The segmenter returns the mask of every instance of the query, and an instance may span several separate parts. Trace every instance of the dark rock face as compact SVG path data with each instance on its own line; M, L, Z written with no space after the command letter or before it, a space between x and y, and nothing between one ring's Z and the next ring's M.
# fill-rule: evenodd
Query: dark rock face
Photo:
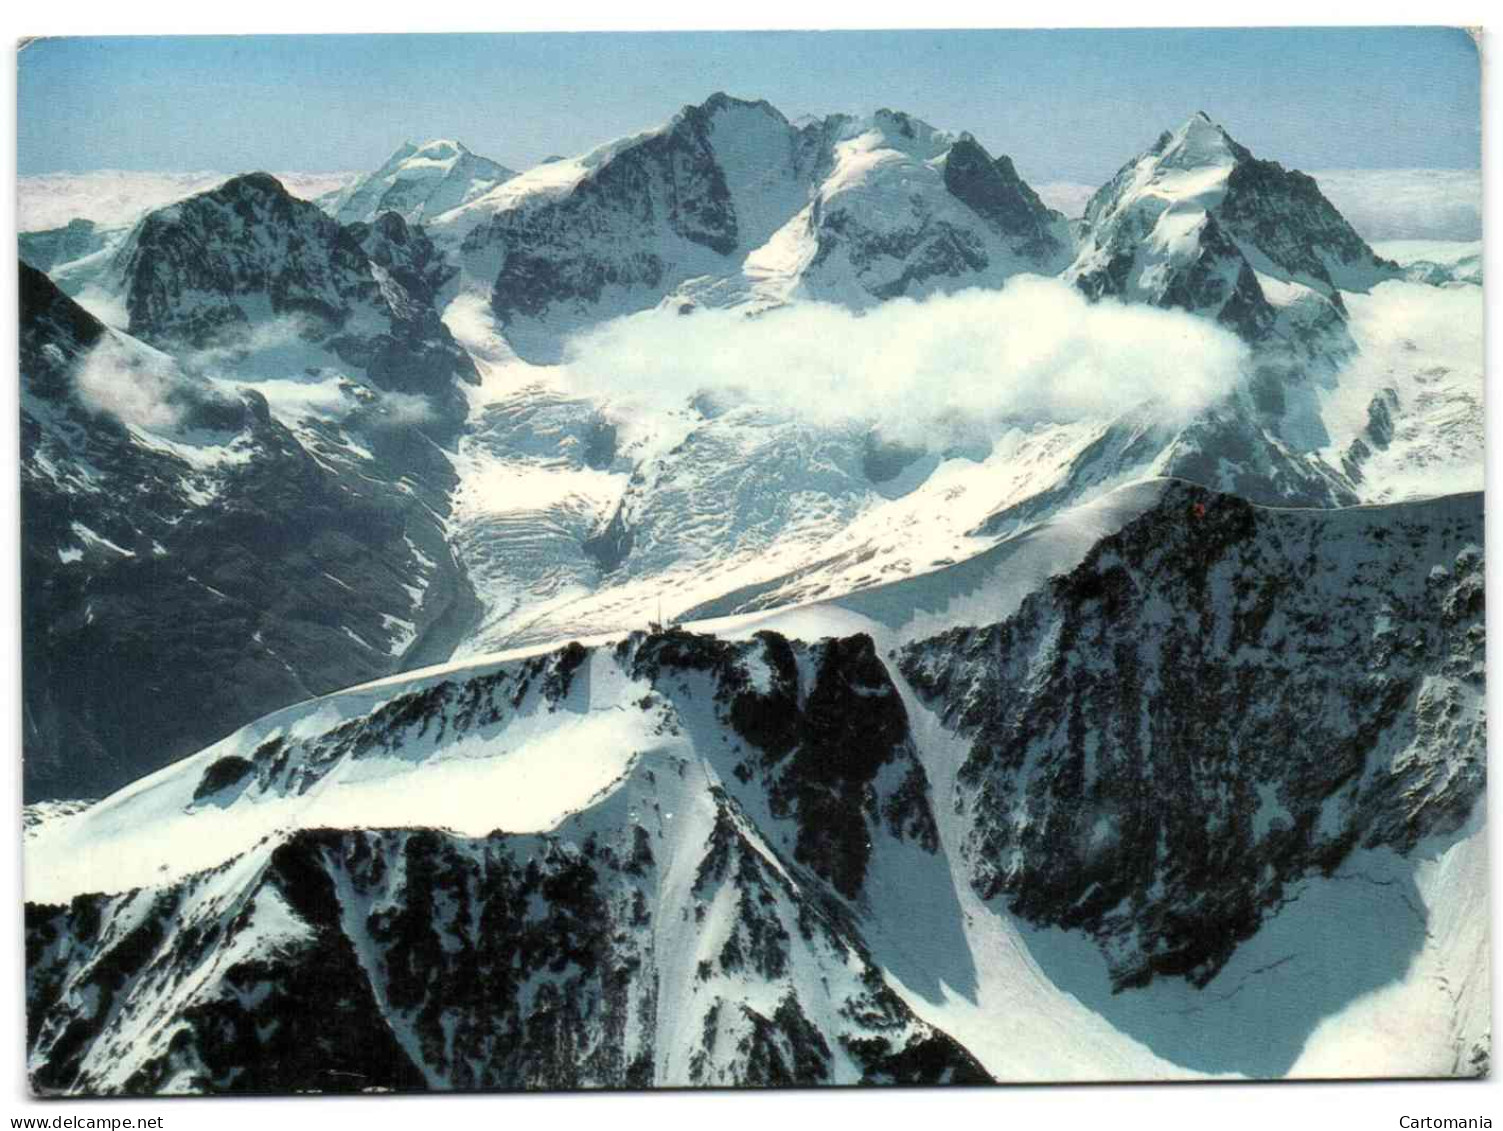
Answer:
M1228 177L1226 195L1219 211L1221 221L1234 238L1257 249L1296 280L1319 287L1343 313L1340 289L1365 291L1375 282L1399 276L1397 265L1376 255L1320 190L1314 178L1296 170L1286 170L1278 162L1259 160L1239 146L1239 160Z
M871 482L879 484L892 481L908 467L926 454L925 449L904 442L889 439L874 431L865 438L862 456L862 471Z
M400 669L400 643L391 616L410 622L419 635L466 590L435 515L444 513L453 472L427 442L410 445L388 428L370 434L373 459L352 460L336 431L299 438L270 415L261 398L229 399L179 372L165 398L197 436L242 454L209 470L133 432L116 417L80 398L76 377L92 351L107 341L130 347L23 263L21 459L25 793L28 799L99 795L209 743L231 728L282 705ZM416 590L426 592L421 608L412 607ZM111 380L132 379L124 367Z
M793 857L851 900L861 895L874 838L884 835L910 840L932 854L938 845L927 780L912 744L906 710L869 637L862 635L811 646L791 643L774 632L760 632L749 645L730 645L710 637L675 632L645 641L633 660L633 671L659 681L665 669L684 668L713 672L724 717L734 731L760 752L737 766L736 776L746 781L761 778L774 817L790 819L797 829ZM806 664L813 669L812 683L805 684L800 674Z
M398 214L387 212L370 225L353 224L348 231L361 245L381 286L390 321L389 332L369 338L341 335L329 342L341 357L364 368L373 383L381 388L413 395L429 395L444 418L461 423L467 412L467 403L454 384L455 379L474 385L480 382L474 363L442 323L437 300L440 289L456 274L420 226L409 226Z
M304 845L278 847L264 876L239 909L216 896L214 872L169 891L77 900L70 908L29 908L28 919L32 964L27 989L39 1006L61 1006L66 984L56 976L82 953L92 953L87 994L94 1006L73 1013L64 1026L52 1027L34 1013L30 1038L47 1044L52 1054L31 1083L40 1095L77 1094L86 1079L79 1062L115 1017L111 1012L129 998L165 992L174 977L199 968L237 938L248 935L266 908L285 907L309 927L284 950L244 954L221 970L214 986L180 1013L179 1026L155 1056L145 1059L119 1091L130 1095L189 1090L252 1093L278 1091L341 1092L422 1087L422 1078L393 1036L349 941L328 918L339 906L330 876L319 871ZM118 924L140 915L140 924L126 931Z
M1393 414L1399 409L1399 399L1397 391L1391 387L1386 387L1373 397L1369 405L1367 424L1362 433L1353 439L1343 457L1343 468L1350 478L1360 482L1364 477L1363 466L1375 451L1382 451L1388 448L1394 437L1394 425Z
M973 211L988 221L1003 235L1022 239L1030 253L1041 257L1058 252L1059 245L1054 233L1054 226L1062 217L1046 207L1035 191L1019 177L1010 158L1004 155L994 160L970 135L964 134L951 148L945 161L944 178L946 188Z
M1276 316L1265 298L1252 268L1242 257L1236 245L1225 235L1213 216L1208 215L1201 230L1199 251L1182 272L1175 277L1159 299L1159 305L1192 311L1212 309L1216 311L1216 320L1246 339L1256 341L1265 337L1274 324Z
M1265 506L1303 506L1334 507L1354 505L1359 499L1345 477L1314 454L1292 450L1260 423L1254 414L1231 404L1207 411L1177 434L1163 464L1165 474L1193 481Z
M281 843L249 887L227 889L228 865L162 893L82 898L67 908L31 907L28 917L30 1046L46 1060L31 1082L41 1095L96 1092L100 1049L130 1029L112 1009L117 1001L143 1004L168 997L185 978L208 976L165 1038L157 1024L137 1032L152 1049L114 1093L205 1092L213 1093L640 1088L654 1084L659 1003L654 928L663 878L640 824L624 838L494 836L477 840L428 831L305 832ZM863 948L840 923L806 900L742 838L732 832L708 847L695 884L696 904L726 888L744 912L716 964L740 979L785 980L788 919L804 945ZM691 1057L690 1081L748 1086L804 1086L832 1082L831 1040L810 1023L791 989L769 1017L734 999L714 997L705 1012L704 1036ZM848 1007L865 1019L863 1035L843 1037L871 1084L986 1083L991 1080L957 1043L917 1021L869 964ZM237 951L242 957L214 968L216 955ZM740 950L768 930L764 950ZM97 956L82 970L76 960L87 949ZM733 827L726 807L716 833ZM267 935L274 914L282 932Z
M973 275L986 269L991 264L983 244L972 232L942 220L892 233L876 232L867 226L863 217L853 209L828 209L819 215L819 246L812 263L817 268L824 264L838 247L848 248L850 264L859 272L882 260L906 261L901 272L895 279L877 286L873 292L876 298L885 300L902 296L913 286L938 277L957 279Z
M721 96L699 107L685 107L671 128L621 151L554 205L500 213L466 240L466 249L500 244L506 255L492 290L492 306L504 323L519 315L538 316L556 303L598 302L607 286L658 288L668 271L661 255L642 239L660 229L726 257L738 246L738 225L730 193L709 141L710 117L728 101Z
M71 386L68 377L70 363L97 344L106 331L103 324L62 293L43 272L22 261L18 266L21 371L23 388L49 400L63 397Z
M420 226L411 226L396 212L384 212L369 224L361 223L349 225L348 232L361 246L372 264L380 268L401 287L401 293L410 304L425 310L432 307L438 290L455 275L456 269L447 263Z
M623 508L619 504L606 525L582 543L583 552L597 564L602 573L609 573L620 567L628 559L635 541L635 531L627 522Z
M226 331L246 327L251 319L239 301L253 295L266 297L271 313L308 315L310 335L336 330L348 317L353 304L373 301L379 291L357 239L314 206L292 197L272 176L257 173L235 178L218 188L147 215L123 251L130 333L154 344L208 346L224 340Z
M864 880L871 842L868 824L880 828L884 820L895 837L912 836L931 852L937 848L937 832L926 802L927 782L912 749L906 712L868 636L828 642L798 721L796 750L770 785L773 813L794 812L800 828L795 858L827 876L842 895L855 898ZM910 764L897 791L881 802L872 786L883 768L899 759ZM784 655L786 647L769 634L764 640L769 657ZM767 752L775 758L779 743Z
M1158 507L1099 544L1078 568L1024 601L1016 616L988 628L957 630L904 649L899 665L921 695L973 744L958 779L957 798L972 825L965 847L975 890L1031 921L1084 931L1098 941L1119 989L1166 975L1204 985L1279 902L1286 885L1309 872L1329 873L1357 846L1409 849L1427 835L1454 831L1467 819L1484 783L1482 515L1479 495L1370 511L1260 511L1239 500L1176 484Z

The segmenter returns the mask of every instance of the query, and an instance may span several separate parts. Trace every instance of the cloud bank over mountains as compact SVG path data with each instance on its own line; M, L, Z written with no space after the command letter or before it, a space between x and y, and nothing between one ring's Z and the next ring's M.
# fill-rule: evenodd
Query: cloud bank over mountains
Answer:
M1107 300L1091 303L1065 281L1018 275L1001 290L975 289L918 300L900 298L860 312L825 303L805 303L749 317L733 310L701 310L687 317L662 309L612 321L574 340L567 362L572 378L605 398L645 400L675 408L701 392L726 392L825 423L870 419L887 434L923 440L947 420L990 428L1017 419L1064 422L1154 402L1165 415L1188 416L1231 388L1243 371L1247 349L1235 336L1200 317Z
M19 231L39 231L63 226L80 217L105 228L132 223L147 212L195 194L212 190L235 174L210 171L174 172L146 172L115 170L101 170L80 174L60 173L17 177L17 218ZM355 174L346 172L315 173L303 172L273 172L292 195L310 200L344 186Z
M1325 195L1367 241L1406 239L1449 240L1476 240L1481 238L1482 187L1480 170L1422 169L1349 169L1311 172ZM1072 218L1079 217L1097 186L1071 182L1050 182L1035 186L1045 203Z

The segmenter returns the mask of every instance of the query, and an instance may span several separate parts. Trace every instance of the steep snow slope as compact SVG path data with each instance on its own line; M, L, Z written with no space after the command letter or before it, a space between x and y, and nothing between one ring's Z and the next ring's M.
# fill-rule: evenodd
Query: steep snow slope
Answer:
M472 152L457 140L435 139L418 146L409 142L400 147L380 168L319 199L318 203L341 223L374 223L383 212L395 212L410 224L417 224L479 198L517 175L513 171Z
M914 640L886 662L864 634L804 644L764 630L734 641L676 631L405 676L285 709L91 807L35 815L26 863L31 1073L39 1089L67 1092L496 1087L1160 1077L1190 1073L1472 1072L1486 1060L1486 954L1470 918L1484 896L1473 824L1482 787L1480 498L1328 512L1263 510L1180 483L1138 487L1081 519L1072 532L1103 531L1076 565L1076 545L995 570L997 623ZM1354 1065L1336 1043L1381 1002L1414 1021L1403 1047L1366 1027L1381 1057ZM361 1038L332 1045L304 1027L295 997ZM983 622L979 593L946 616Z

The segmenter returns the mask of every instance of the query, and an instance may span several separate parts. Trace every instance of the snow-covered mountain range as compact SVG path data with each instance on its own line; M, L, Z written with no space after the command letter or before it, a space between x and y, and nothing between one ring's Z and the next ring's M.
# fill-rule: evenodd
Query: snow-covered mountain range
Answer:
M717 95L698 106L688 106L663 128L609 144L573 161L548 163L431 222L435 240L457 242L463 271L482 288L516 352L532 361L558 360L564 337L581 326L664 303L683 312L700 305L764 308L800 297L863 306L901 295L917 296L1000 282L1021 271L1051 273L1063 265L1069 244L1064 219L1046 208L1004 157L995 159L967 134L947 134L901 112L879 111L867 119L838 115L796 127L772 106Z
M708 636L675 629L386 681L279 712L101 802L35 827L28 847L34 1072L41 1088L95 1092L919 1082L1284 1073L1317 1064L1379 986L1435 1029L1426 1045L1385 1048L1362 1071L1470 1072L1487 1049L1484 885L1472 815L1483 781L1480 499L1474 494L1387 511L1269 511L1169 480L1116 495L1106 535L1072 568L1036 583L1009 617L924 635L837 607L823 614L832 636L810 645L748 620ZM1153 1013L1189 999L1218 1042L1195 1050L1188 1021ZM986 605L997 582L972 576L952 587ZM1269 963L1262 934L1287 951ZM1453 937L1424 930L1448 916Z
M403 146L381 168L311 202L263 172L240 175L101 231L89 218L22 237L22 440L30 1074L46 1094L1466 1074L1485 1070L1490 1038L1485 914L1480 262L1475 245L1369 245L1307 176L1252 154L1202 113L1161 135L1068 220L1045 205L1008 158L896 110L791 122L770 104L716 95L653 130L516 174L450 140Z

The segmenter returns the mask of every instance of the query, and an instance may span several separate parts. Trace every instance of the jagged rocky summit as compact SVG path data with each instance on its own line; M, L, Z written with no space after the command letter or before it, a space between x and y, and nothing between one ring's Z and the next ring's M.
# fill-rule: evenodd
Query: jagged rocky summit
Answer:
M436 293L451 273L420 228L410 228L397 213L385 213L373 224L340 225L312 203L296 199L268 174L250 174L146 216L117 255L130 334L163 348L257 351L269 334L273 348L284 340L323 348L341 362L365 371L376 385L394 391L427 395L450 426L462 419L466 406L454 383L478 380L473 360L454 341L435 304Z

